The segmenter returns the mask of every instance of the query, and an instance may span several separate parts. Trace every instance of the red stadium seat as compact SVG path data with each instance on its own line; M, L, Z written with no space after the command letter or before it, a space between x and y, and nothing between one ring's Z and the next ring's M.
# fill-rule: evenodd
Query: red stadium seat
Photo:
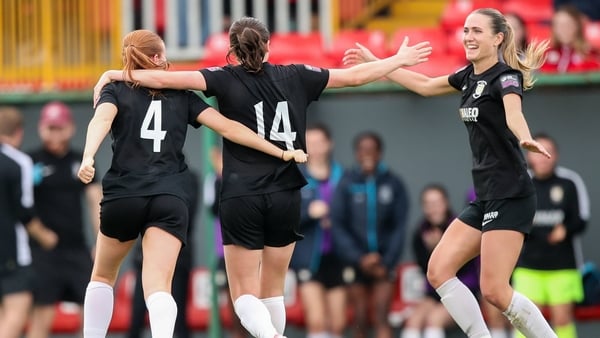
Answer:
M115 287L115 296L113 314L109 328L109 332L124 332L128 330L131 322L132 301L136 280L135 271L127 271L120 276Z
M550 39L552 35L552 30L550 25L543 23L532 23L526 25L527 34L530 42L534 40L540 41Z
M78 304L67 302L60 302L55 305L55 314L52 325L51 330L52 333L59 333L63 334L72 333L76 333L80 331L82 326L82 315L80 307Z
M597 21L593 22L587 22L585 28L585 35L591 46L597 50L600 50L600 21Z
M310 59L324 54L322 36L317 32L312 33L304 34L297 33L273 34L272 33L270 41L270 52L269 54L270 62L275 63L292 63L285 60L299 60Z
M207 330L210 319L211 295L211 288L210 271L203 268L196 268L192 273L190 281L190 289L187 306L187 323L191 330Z
M397 277L396 281L397 285L395 289L390 311L389 318L390 323L396 327L402 324L410 312L411 307L413 306L423 297L425 281L423 274L419 266L414 263L402 263L397 268Z
M341 65L343 56L346 50L351 48L355 48L357 42L368 48L370 50L378 57L384 57L388 55L386 44L386 37L384 31L376 30L371 31L367 30L343 30L336 34L333 39L331 46L326 51L326 53L335 64Z
M407 67L407 69L421 73L431 77L435 77L444 75L448 75L453 73L462 67L468 64L468 62L463 54L462 56L447 54L448 55L431 57L427 62L416 65L415 66Z
M229 37L228 33L217 33L209 36L204 46L204 53L200 63L201 63L201 68L216 66L222 66L227 64L226 57L230 46L229 41Z
M465 52L463 43L464 29L462 26L459 26L454 29L447 32L447 45L448 53L452 55L460 56L465 57Z
M526 24L533 23L548 23L551 21L553 14L553 6L540 6L539 4L532 2L517 0L508 0L503 6L503 12L508 13L516 13L524 20Z
M490 7L500 9L501 7L501 1L495 0L449 0L442 14L441 23L442 27L448 30L451 30L459 26L462 27L467 16L474 10L478 8L483 8Z
M432 57L445 55L447 52L447 38L445 33L442 29L435 27L437 28L401 28L396 30L390 39L389 50L390 55L395 54L402 43L405 36L409 36L409 45L413 45L419 42L425 41L429 41L431 46L433 47L432 53Z

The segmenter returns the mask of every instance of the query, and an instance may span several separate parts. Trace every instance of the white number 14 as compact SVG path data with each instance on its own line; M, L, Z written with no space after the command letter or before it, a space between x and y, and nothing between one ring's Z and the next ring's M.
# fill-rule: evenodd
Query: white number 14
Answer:
M143 139L148 139L153 140L153 152L161 152L161 141L165 139L167 131L161 129L162 125L162 105L160 100L153 100L149 106L141 126L140 133L140 137ZM153 129L150 129L150 124L154 118L154 122Z
M296 132L292 130L289 115L288 105L286 101L282 101L277 103L275 115L269 135L269 139L275 141L280 141L285 142L287 150L294 150L293 142L296 140ZM257 123L257 131L260 137L265 138L265 129L264 118L263 103L262 101L254 105ZM283 124L283 131L280 131L281 124Z

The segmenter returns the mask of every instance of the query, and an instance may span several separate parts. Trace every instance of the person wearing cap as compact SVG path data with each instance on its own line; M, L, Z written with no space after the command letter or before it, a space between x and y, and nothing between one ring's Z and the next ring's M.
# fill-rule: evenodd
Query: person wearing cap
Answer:
M44 248L32 242L33 267L36 275L34 289L34 304L29 331L28 338L46 338L50 336L55 310L55 302L66 301L83 304L86 287L91 273L92 265L91 250L86 239L84 217L83 194L88 203L87 208L95 239L99 226L99 205L102 195L101 185L95 181L87 185L81 182L77 175L82 156L81 151L71 149L71 140L75 133L75 125L70 108L62 102L50 102L42 107L38 126L38 130L42 146L30 153L34 163L34 192L36 209L44 225L58 236L58 241L53 248Z

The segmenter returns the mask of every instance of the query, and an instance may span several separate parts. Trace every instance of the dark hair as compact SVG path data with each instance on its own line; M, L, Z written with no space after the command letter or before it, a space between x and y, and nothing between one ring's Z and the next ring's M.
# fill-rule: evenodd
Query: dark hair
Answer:
M520 71L523 75L523 87L525 91L532 88L535 81L533 77L533 71L541 67L545 60L545 52L549 44L548 40L540 42L534 41L528 44L526 49L519 53L516 46L513 33L512 28L508 23L505 17L497 10L493 8L482 8L474 11L473 13L481 14L490 18L491 22L491 27L494 34L503 33L503 40L499 47L499 51L503 58L505 63L512 68ZM519 59L522 54L523 60Z
M327 140L331 140L331 132L328 126L323 123L319 122L314 122L316 123L312 123L307 126L306 131L312 131L310 130L319 131L323 133Z
M558 152L558 145L554 138L548 134L544 132L539 132L532 136L534 140L539 140L541 139L549 141L553 146L556 151Z
M245 68L248 72L257 73L261 71L264 58L267 52L267 45L270 38L270 34L264 23L257 19L252 17L243 17L232 24L229 31L230 47L226 57L227 61L231 64L231 55L233 52L241 66Z
M359 145L362 141L366 139L370 139L374 141L376 143L377 149L381 152L383 151L383 147L384 147L383 141L379 134L375 132L371 131L364 131L366 132L362 132L355 137L353 142L353 146L355 151L357 150Z
M153 61L153 57L164 52L164 44L162 39L154 32L147 30L136 30L127 34L123 39L122 54L123 58L124 70L135 86L139 85L133 78L132 70L139 69L167 69L169 65L168 62L163 62L158 64Z
M423 195L428 191L434 190L440 192L447 201L449 201L449 195L446 188L440 183L430 183L425 186L422 190L420 196L422 201Z

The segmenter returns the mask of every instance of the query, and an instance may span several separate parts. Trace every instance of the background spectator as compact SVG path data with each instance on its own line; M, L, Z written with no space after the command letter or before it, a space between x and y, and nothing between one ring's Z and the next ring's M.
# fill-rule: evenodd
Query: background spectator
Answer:
M401 257L405 240L406 222L408 210L408 193L401 179L382 164L383 142L380 136L373 132L365 132L358 135L354 141L355 158L358 165L350 170L346 171L335 192L331 208L332 229L335 247L345 262L352 265L355 271L350 288L350 297L354 311L354 337L359 338L367 337L369 320L368 315L371 308L373 316L372 320L377 338L390 338L392 333L388 320L388 315L391 303L397 264Z
M577 268L583 264L576 258L581 256L574 243L578 234L584 230L589 216L589 199L585 185L579 175L571 170L557 166L559 155L557 144L551 137L545 134L538 134L534 138L543 145L552 155L550 159L530 153L527 156L537 196L537 205L533 228L524 246L516 269L513 275L513 283L516 290L526 295L539 306L549 306L551 323L559 338L576 338L577 334L574 319L574 305L584 299L583 287L580 273Z
M42 146L30 153L34 163L34 191L36 210L43 224L59 238L56 246L51 248L43 247L35 242L31 243L35 275L34 304L28 338L46 338L50 335L55 312L55 304L60 301L68 301L83 305L85 292L92 270L92 253L86 237L83 200L87 201L87 210L94 240L99 228L99 205L103 194L99 183L95 180L87 186L80 181L77 175L82 156L81 152L71 148L71 140L75 134L75 127L70 108L62 102L50 102L42 107L38 127L38 131Z
M321 124L315 124L307 127L306 142L308 161L301 169L308 183L301 191L302 198L300 227L298 231L304 235L304 239L297 242L292 258L291 267L297 272L301 300L304 307L304 314L306 321L307 338L341 338L346 325L346 290L343 274L345 267L338 255L334 250L331 232L330 204L335 188L343 174L343 168L332 159L333 144L329 128Z
M540 69L543 72L555 72L560 73L590 71L600 69L600 64L598 52L591 48L585 37L584 30L584 22L582 14L573 6L567 5L558 9L554 14L552 20L552 35L550 48L548 50L546 60Z
M528 41L528 35L525 23L522 17L515 13L506 13L505 16L506 19L511 26L513 30L515 45L520 55L525 51Z
M416 260L423 273L426 274L428 261L433 250L452 221L456 217L450 207L448 194L444 186L437 184L432 184L425 187L421 193L421 204L423 216L413 235L412 246ZM425 279L425 294L423 299L417 304L405 323L402 331L401 338L445 338L445 329L456 324L440 300L439 296L433 287ZM474 259L460 269L457 276L476 296L479 292L479 270L478 259Z

